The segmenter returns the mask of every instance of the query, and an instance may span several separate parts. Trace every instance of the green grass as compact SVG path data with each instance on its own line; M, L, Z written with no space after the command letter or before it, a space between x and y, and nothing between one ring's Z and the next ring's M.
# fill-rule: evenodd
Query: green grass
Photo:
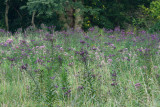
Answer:
M27 37L24 37L22 32L16 33L11 36L5 37L5 33L1 32L0 43L1 43L0 48L0 105L2 107L160 107L160 63L160 35L155 33L156 38L152 37L153 34L144 33L146 34L139 33L139 35L129 34L126 32L125 37L122 32L109 32L101 30L102 35L98 34L100 33L96 27L94 31L84 32L69 31L65 32L55 32L52 34L45 30L39 31L26 30ZM3 46L6 41L12 38L12 43L6 45L8 46ZM46 46L42 49L36 48L36 46ZM80 40L86 41L83 44ZM43 40L48 38L48 40Z

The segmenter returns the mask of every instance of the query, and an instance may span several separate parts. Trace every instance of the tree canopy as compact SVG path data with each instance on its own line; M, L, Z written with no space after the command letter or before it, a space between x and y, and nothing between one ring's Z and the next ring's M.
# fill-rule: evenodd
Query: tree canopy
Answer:
M0 13L2 14L0 17L0 28L4 28L7 30L14 31L19 28L26 28L26 27L31 25L35 27L39 27L42 23L46 24L48 26L55 25L57 30L61 30L69 28L82 28L86 30L90 27L97 26L101 28L112 29L117 26L119 26L123 28L128 27L126 26L130 24L133 25L139 25L140 21L139 20L143 18L141 16L139 19L139 16L144 9L148 11L147 15L151 15L150 16L159 18L159 13L160 4L159 0L151 1L153 0L14 0L16 1L8 0L0 0L1 4L0 5ZM145 7L143 8L138 8L140 7ZM143 17L145 20L145 16ZM145 27L147 26L143 26L141 27Z

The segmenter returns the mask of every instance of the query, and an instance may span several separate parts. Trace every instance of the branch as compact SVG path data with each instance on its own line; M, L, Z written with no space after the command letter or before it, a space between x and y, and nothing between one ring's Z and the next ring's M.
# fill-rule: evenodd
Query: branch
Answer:
M14 7L15 11L17 12L21 19L22 21L22 16L18 10Z

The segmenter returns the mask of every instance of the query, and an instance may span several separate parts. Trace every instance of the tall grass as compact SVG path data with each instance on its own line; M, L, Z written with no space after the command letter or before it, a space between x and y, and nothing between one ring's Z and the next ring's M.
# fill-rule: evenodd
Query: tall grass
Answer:
M23 32L19 31L13 34L0 30L0 83L0 106L3 107L73 107L145 107L156 107L160 106L160 53L160 36L158 33L150 34L145 31L138 32L138 35L133 32L126 32L117 28L114 30L108 30L102 29L100 34L98 28L90 28L87 33L80 30L71 30L58 32L54 31L50 32L45 26L41 29L35 30L30 27Z

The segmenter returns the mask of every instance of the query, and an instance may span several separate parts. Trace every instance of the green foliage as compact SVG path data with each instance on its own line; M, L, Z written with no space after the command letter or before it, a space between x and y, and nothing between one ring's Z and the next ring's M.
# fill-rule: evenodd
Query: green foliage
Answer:
M158 21L151 27L150 27L149 31L153 33L154 32L160 31L160 20Z
M150 8L148 9L149 15L150 13L153 18L157 18L160 19L160 1L158 0L154 1L152 1L150 5Z
M160 20L160 1L158 0L156 0L151 2L149 7L147 7L143 5L141 7L144 12L146 15L147 16L147 15L149 16L144 18L142 19L149 21L147 22L152 22L147 26L150 32L155 32L160 30L159 28L160 26L160 22L159 24Z
M86 30L91 27L96 26L100 27L101 28L113 29L114 27L119 26L122 28L127 28L125 23L138 26L142 27L146 26L147 20L144 20L140 18L137 18L136 15L131 15L135 12L143 10L144 9L137 8L141 5L144 5L150 15L158 20L159 18L159 9L160 5L159 1L145 0L131 0L133 1L123 0L120 1L116 0L66 0L20 0L13 1L9 0L8 4L10 8L8 18L9 16L9 24L10 30L14 32L15 31L19 28L26 28L26 27L31 25L31 21L33 12L36 12L35 17L35 23L38 28L42 22L48 26L52 25L57 26L57 30L61 30L66 23L70 23L68 19L72 16L75 22L75 18L76 14L74 14L75 9L80 9L80 12L77 14L81 14L83 22L83 24L82 29ZM1 0L0 9L0 13L2 14L0 17L0 25L2 28L5 27L5 1ZM63 22L61 18L60 20L60 15L64 15L64 17L68 20ZM71 9L73 9L73 14L70 13Z
M85 20L83 26L85 29L94 26L99 26L100 28L104 28L103 27L108 29L112 29L117 26L122 26L120 27L124 28L126 27L124 23L129 23L133 24L132 21L132 15L135 19L135 16L134 16L129 13L133 13L140 8L137 7L142 4L147 5L151 1L149 0L142 0L140 1L136 0L132 1L124 0L120 1L114 0L113 1L107 0L106 1L102 0L92 0L94 1L88 0L90 1L86 0L84 2L84 6L85 4L86 8L97 9L97 14L92 14L88 12L85 13L85 15L91 23L90 26L86 26L89 24ZM137 22L140 23L142 22Z
M21 9L27 8L30 14L33 14L31 13L35 11L38 12L38 15L46 13L44 14L48 15L52 15L54 10L54 12L58 11L63 12L61 11L65 8L61 5L64 5L61 3L65 1L63 0L28 0L27 5L21 7Z

